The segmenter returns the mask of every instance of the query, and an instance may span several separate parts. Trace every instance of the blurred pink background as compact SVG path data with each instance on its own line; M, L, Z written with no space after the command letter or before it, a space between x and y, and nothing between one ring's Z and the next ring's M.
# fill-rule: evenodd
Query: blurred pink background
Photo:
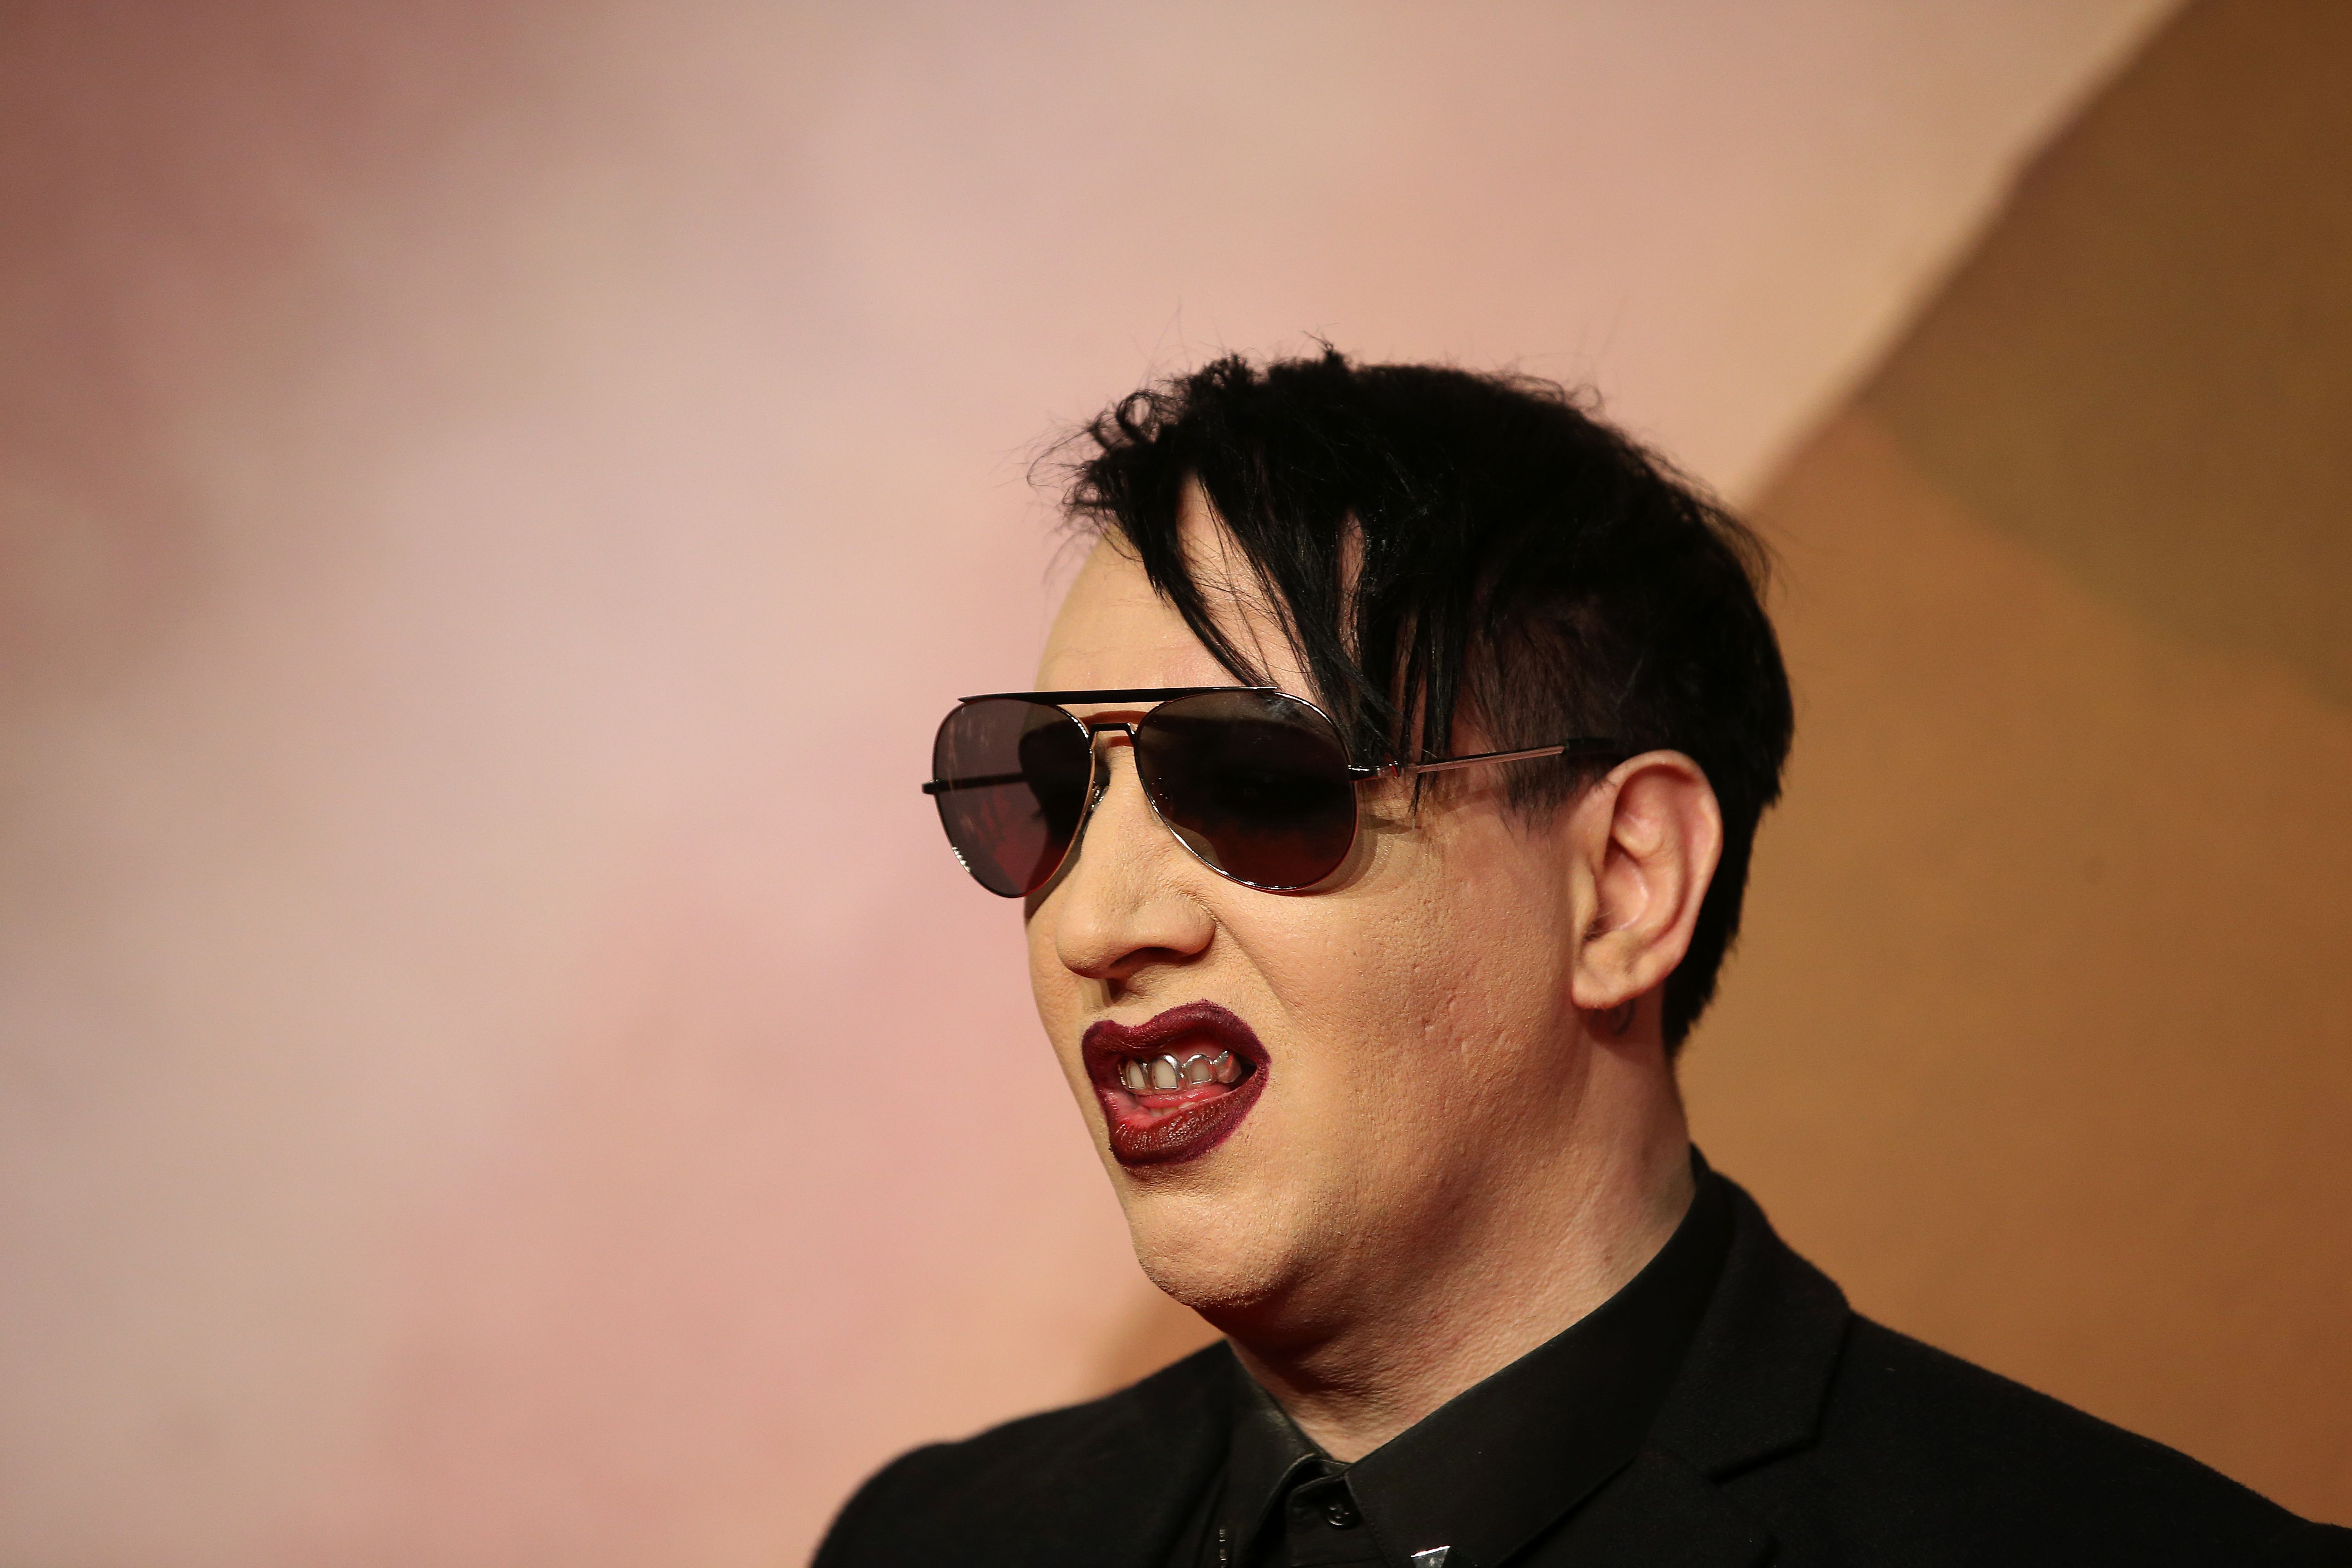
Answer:
M0 23L0 1558L11 1563L724 1564L797 1562L852 1483L897 1449L1097 1389L1160 1320L1028 1009L1016 911L965 880L918 791L931 726L955 694L1025 682L1067 558L1024 472L1042 438L1159 371L1324 335L1353 353L1497 363L1598 386L1613 414L1738 500L1869 365L1991 212L2021 163L2163 17L2160 0L1128 6L618 4L11 5Z

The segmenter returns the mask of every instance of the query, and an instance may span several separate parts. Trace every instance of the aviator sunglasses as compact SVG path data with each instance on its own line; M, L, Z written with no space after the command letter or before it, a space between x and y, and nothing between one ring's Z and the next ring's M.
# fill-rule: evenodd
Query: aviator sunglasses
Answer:
M1020 898L1050 883L1072 852L1087 815L1108 784L1107 764L1097 762L1096 739L1109 732L1127 735L1143 792L1158 819L1190 853L1219 875L1247 887L1275 892L1303 891L1332 875L1347 861L1359 830L1358 784L1370 779L1433 773L1492 763L1621 752L1612 739L1579 738L1536 748L1462 755L1413 763L1360 764L1351 761L1337 723L1315 703L1270 687L1228 686L987 694L963 699L941 723L934 743L932 777L921 789L934 798L950 843L969 873L992 894ZM1065 703L1154 703L1138 721L1105 721L1079 718Z

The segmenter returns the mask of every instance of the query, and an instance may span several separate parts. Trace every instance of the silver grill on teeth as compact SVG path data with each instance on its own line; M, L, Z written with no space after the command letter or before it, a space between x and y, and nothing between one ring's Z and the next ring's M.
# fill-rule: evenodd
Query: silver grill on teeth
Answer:
M1214 1082L1230 1085L1239 1079L1241 1065L1229 1049L1213 1055L1196 1052L1181 1058L1167 1053L1148 1060L1129 1057L1118 1068L1119 1081L1131 1092L1140 1094L1155 1090L1165 1091Z

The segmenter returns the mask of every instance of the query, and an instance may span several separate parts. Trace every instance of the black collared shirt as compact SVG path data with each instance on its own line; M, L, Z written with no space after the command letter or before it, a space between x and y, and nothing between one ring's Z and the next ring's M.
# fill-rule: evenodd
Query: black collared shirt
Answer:
M1681 1364L1722 1268L1733 1224L1725 1186L1693 1152L1698 1188L1691 1208L1666 1244L1630 1283L1568 1330L1455 1397L1352 1465L1326 1457L1236 1363L1232 1370L1240 1385L1225 1462L1171 1561L1173 1568L1499 1568L1546 1563L1541 1539L1636 1455Z

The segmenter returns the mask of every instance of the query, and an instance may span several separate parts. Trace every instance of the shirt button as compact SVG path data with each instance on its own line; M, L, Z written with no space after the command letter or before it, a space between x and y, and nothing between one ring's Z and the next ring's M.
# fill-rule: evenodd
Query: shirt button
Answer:
M1352 1528L1360 1521L1360 1516L1349 1498L1344 1495L1338 1495L1330 1499L1324 1506L1323 1518L1332 1528L1343 1530Z

